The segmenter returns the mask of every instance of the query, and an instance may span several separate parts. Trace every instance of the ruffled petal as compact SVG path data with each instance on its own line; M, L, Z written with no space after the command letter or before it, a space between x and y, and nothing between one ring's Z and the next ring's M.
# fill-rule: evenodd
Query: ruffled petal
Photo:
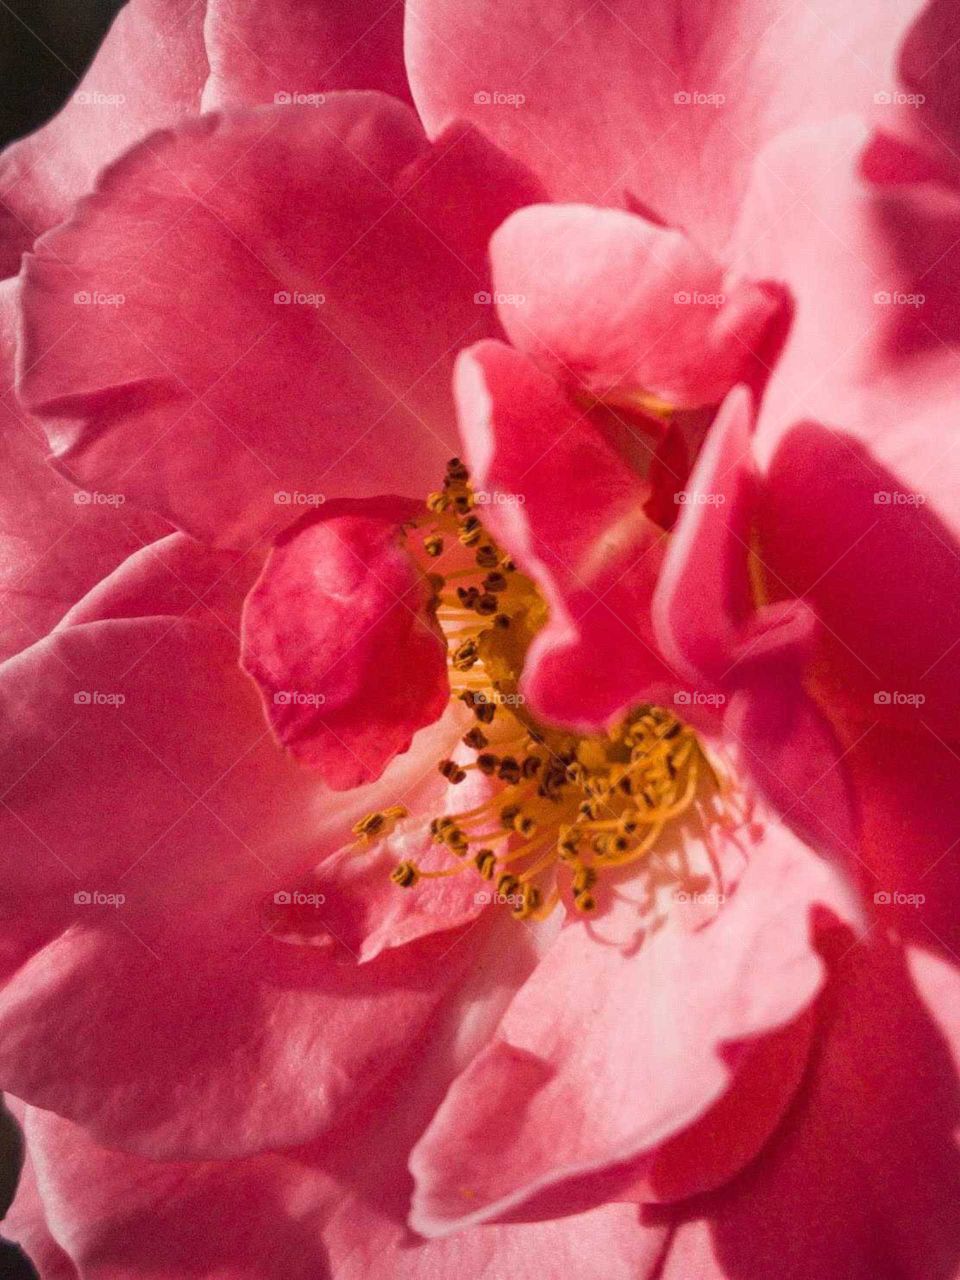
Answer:
M782 278L795 297L795 321L766 391L755 438L755 454L766 487L756 546L760 570L772 594L806 597L822 628L816 664L825 697L844 715L861 721L875 717L918 729L918 711L945 736L955 732L960 684L960 597L957 568L960 513L952 463L950 425L960 383L958 295L960 197L932 183L905 189L873 186L857 174L866 134L856 123L844 122L787 136L769 149L758 166L737 238L743 269Z
M203 36L204 6L192 0L132 0L121 9L88 71L63 109L41 129L8 148L0 158L0 275L16 274L22 252L29 249L36 237L66 217L74 201L92 187L98 171L146 134L197 112L208 69Z
M485 304L487 238L502 218L539 189L471 130L457 129L430 148L410 108L378 94L334 94L319 108L287 106L230 118L213 115L145 141L102 176L97 193L81 203L72 221L50 233L24 267L20 395L26 407L43 419L56 456L76 480L160 511L178 526L223 546L246 546L257 533L287 525L308 506L336 496L367 497L403 486L421 496L431 488L451 450L450 370L456 346L486 333L496 319Z
M274 938L270 905L292 892L321 856L343 846L357 817L409 789L425 770L414 760L339 803L270 741L251 684L236 667L239 608L256 567L175 536L135 557L43 641L0 667L0 693L11 730L4 739L3 906L7 934L25 918L31 930L0 994L0 1021L7 1027L0 1056L0 1081L11 1093L87 1123L102 1140L157 1154L211 1152L223 1155L306 1140L362 1095L407 1047L457 971L462 949L440 971L431 956L451 947L450 939L425 940L419 952L357 969L350 947L302 948ZM308 904L336 940L336 913L319 900Z
M501 344L491 342L477 345L459 359L455 386L461 434L475 489L482 496L482 518L494 536L541 589L549 607L549 617L527 654L522 687L532 706L547 719L584 728L599 728L632 703L675 689L678 682L658 655L651 632L648 610L662 556L662 532L643 512L650 487L630 468L586 413L577 409L560 387L523 355Z
M643 1181L656 1183L658 1153L710 1111L769 1034L787 1027L811 1005L825 978L813 936L829 917L849 920L852 903L840 881L783 828L772 824L756 836L749 863L732 896L708 924L693 927L682 912L671 912L664 926L636 949L601 943L583 924L569 926L511 1005L494 1040L455 1082L410 1160L417 1186L411 1223L426 1236L440 1235L486 1219L562 1211L563 1203L597 1203ZM695 1137L684 1157L675 1147L663 1174L662 1190L679 1195L702 1189L704 1167L688 1157L699 1149ZM779 1117L798 1079L797 1059L788 1039L780 1092L770 1099L753 1141L759 1142ZM731 1171L724 1157L713 1151L708 1167L726 1177ZM735 1111L728 1119L736 1148L738 1124Z

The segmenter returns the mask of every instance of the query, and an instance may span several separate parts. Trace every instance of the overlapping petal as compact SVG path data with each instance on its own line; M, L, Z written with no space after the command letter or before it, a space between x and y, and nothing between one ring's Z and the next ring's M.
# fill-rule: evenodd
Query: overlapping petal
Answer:
M220 545L246 545L257 533L289 523L306 502L342 495L360 497L404 488L421 496L433 483L451 449L450 370L456 347L487 332L495 318L475 297L487 287L486 242L495 225L539 188L471 130L455 129L430 147L408 107L377 94L336 94L319 107L277 107L239 117L209 116L143 142L103 176L96 194L82 202L72 220L46 237L25 265L20 393L25 406L43 419L56 455L84 485L123 494Z
M518 211L501 226L490 241L494 283L502 324L513 345L559 379L605 397L648 396L680 410L715 404L738 382L757 381L769 364L773 323L782 305L776 292L730 274L680 231L660 227L632 213L586 206L543 205Z
M455 379L461 435L476 489L485 496L484 519L493 534L543 592L550 611L527 656L522 686L539 715L580 727L600 727L632 703L677 685L654 645L645 605L651 598L663 552L661 531L644 513L650 487L627 465L604 435L551 378L520 353L503 344L480 344L461 356Z
M553 198L630 207L634 200L718 253L734 222L756 152L782 129L851 112L871 112L875 95L895 87L898 44L921 5L919 0L838 7L826 0L774 10L757 0L694 8L671 0L625 0L591 5L578 0L532 0L503 13L497 5L449 0L408 0L406 24L407 61L414 99L431 135L454 119L468 119L542 176Z

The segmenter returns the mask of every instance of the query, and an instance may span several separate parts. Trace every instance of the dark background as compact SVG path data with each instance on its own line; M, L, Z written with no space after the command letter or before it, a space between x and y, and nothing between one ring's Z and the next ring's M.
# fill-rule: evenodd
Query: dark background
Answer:
M0 147L33 130L54 114L76 87L116 12L122 7L122 0L0 0ZM18 1136L5 1114L0 1110L0 1216L6 1212L12 1193L20 1160ZM36 1280L36 1274L20 1250L0 1239L0 1280Z
M0 146L36 128L52 115L75 88L116 12L123 6L121 0L0 0ZM0 1270L0 1280L6 1279Z

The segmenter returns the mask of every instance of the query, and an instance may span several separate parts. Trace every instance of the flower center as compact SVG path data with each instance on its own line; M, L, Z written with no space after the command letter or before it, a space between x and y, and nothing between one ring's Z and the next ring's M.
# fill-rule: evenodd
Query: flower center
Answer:
M438 769L454 788L476 770L494 782L493 794L483 804L432 820L431 837L450 854L450 868L425 871L412 861L399 862L390 878L403 889L432 878L471 872L495 887L495 895L519 918L544 918L563 897L580 914L596 911L602 877L649 859L664 832L696 806L703 821L728 820L725 801L730 790L693 731L665 708L640 705L605 735L581 735L540 722L529 712L518 685L529 644L546 619L547 609L536 587L488 535L478 514L465 465L452 459L441 490L428 496L425 515L412 527L427 557L437 619L446 637L451 696L467 705L475 719L454 759L439 760ZM368 815L353 828L360 844L384 837L407 815L402 805Z

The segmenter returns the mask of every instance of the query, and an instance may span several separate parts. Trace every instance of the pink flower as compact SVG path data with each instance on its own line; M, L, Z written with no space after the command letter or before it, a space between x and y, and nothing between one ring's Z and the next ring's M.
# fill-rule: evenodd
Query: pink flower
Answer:
M956 41L939 3L922 13L737 10L706 25L671 6L475 5L407 0L407 66L416 107L347 84L405 94L394 11L379 5L338 22L297 6L211 4L176 21L176 77L113 137L88 127L75 102L48 130L49 166L32 139L10 154L32 177L4 200L32 234L56 223L0 295L7 353L18 307L16 429L47 433L56 470L88 498L74 533L59 476L38 471L36 435L10 436L32 516L3 529L12 553L40 556L26 578L9 568L3 808L6 971L0 994L0 1085L20 1101L30 1158L7 1230L49 1276L594 1275L600 1277L947 1276L956 1272L956 783L956 563L949 453L935 435L953 390L956 197L950 102ZM118 84L135 85L170 7L140 4L121 18L98 63ZM930 102L915 120L900 100L930 74ZM270 20L276 68L250 50Z

